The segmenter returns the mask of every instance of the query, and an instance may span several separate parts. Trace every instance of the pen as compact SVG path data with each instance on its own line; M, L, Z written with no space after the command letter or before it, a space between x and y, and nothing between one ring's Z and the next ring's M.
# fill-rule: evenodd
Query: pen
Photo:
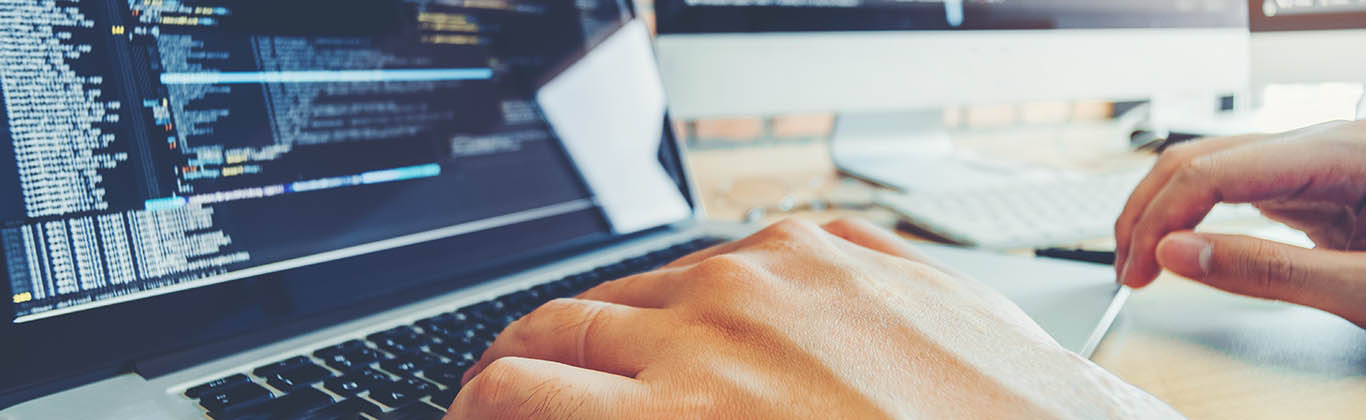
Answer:
M1044 248L1035 250L1035 256L1042 257L1068 260L1094 263L1098 264L1113 265L1115 258L1113 251L1099 251L1078 249L1056 248Z

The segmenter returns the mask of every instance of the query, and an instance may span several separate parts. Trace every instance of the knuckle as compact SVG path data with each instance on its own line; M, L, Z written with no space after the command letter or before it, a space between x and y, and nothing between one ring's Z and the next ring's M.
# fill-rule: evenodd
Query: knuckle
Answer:
M538 381L528 380L533 372L529 372L524 360L504 358L496 360L461 390L458 398L468 398L465 404L473 403L478 408L477 412L491 414L493 418L560 418L573 414L572 405L567 407L557 403L562 390L560 385L552 381Z
M722 294L731 291L754 286L761 277L757 274L760 270L755 264L740 256L726 254L708 258L694 266L689 272L689 281L711 294Z
M1187 160L1179 164L1175 172L1174 180L1179 183L1187 183L1201 179L1213 168L1213 160L1206 158L1199 158Z
M549 323L549 326L556 329L562 329L576 326L584 322L583 315L585 308L585 302L583 301L571 298L557 298L548 302L543 307L544 311L539 319L542 322Z
M503 334L498 335L500 339L509 335L521 342L529 341L536 335L542 333L543 329L549 326L562 323L568 314L572 312L577 305L574 299L568 298L556 298L546 302L515 322L506 327Z
M604 326L608 321L609 317L601 304L592 309L584 316L580 320L576 321L582 338L580 342L587 343L596 343ZM589 354L580 354L580 359L590 359ZM583 353L587 353L587 349L591 346L585 346L579 350Z
M477 405L495 410L505 410L510 408L510 403L515 399L510 396L515 394L521 381L522 373L520 367L510 359L503 358L493 361L464 387L462 394L468 393L468 397Z
M722 254L705 259L694 266L692 273L695 277L704 279L708 278L725 277L737 273L750 271L754 270L753 264L743 257L732 254Z
M852 218L843 217L827 223L829 224L826 225L833 229L840 230L852 230L861 228L861 224Z
M1158 159L1158 166L1179 166L1192 160L1196 155L1194 142L1184 142L1169 147L1162 152Z
M764 229L761 233L764 239L789 240L798 240L810 238L815 236L820 228L809 222L795 219L785 219L774 224Z
M1293 286L1299 283L1299 275L1294 262L1291 258L1279 249L1266 244L1260 244L1255 246L1248 255L1253 261L1246 262L1245 267L1253 267L1254 272L1246 273L1254 282L1253 286L1264 293L1283 290L1288 286Z
M554 314L559 314L575 309L579 304L576 299L564 297L559 297L547 301L531 313L533 315L539 314L541 316L554 316Z

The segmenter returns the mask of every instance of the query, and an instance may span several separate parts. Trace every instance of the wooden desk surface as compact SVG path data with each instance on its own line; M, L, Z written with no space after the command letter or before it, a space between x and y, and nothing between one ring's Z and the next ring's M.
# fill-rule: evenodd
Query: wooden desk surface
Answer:
M1166 275L1153 285L1134 294L1118 322L1092 360L1165 401L1192 419L1282 419L1287 418L1366 419L1366 331L1328 314L1291 305L1230 295L1184 279ZM710 217L725 220L741 220L749 206L768 203L746 202L742 195L772 195L778 187L800 198L830 194L830 189L869 189L874 187L840 183L823 142L792 145L693 151L687 157ZM893 227L897 216L882 209L834 210L771 214L767 221L796 216L819 222L845 216L863 217ZM842 191L840 195L858 195L867 191Z

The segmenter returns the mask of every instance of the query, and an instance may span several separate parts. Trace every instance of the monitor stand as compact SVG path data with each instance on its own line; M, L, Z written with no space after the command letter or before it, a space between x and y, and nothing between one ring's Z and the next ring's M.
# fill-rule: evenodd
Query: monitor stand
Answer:
M943 111L843 113L839 116L831 140L830 153L835 166L842 172L861 179L907 192L930 192L982 187L1008 182L1020 176L1024 168L1004 162L989 160L955 147L943 123Z

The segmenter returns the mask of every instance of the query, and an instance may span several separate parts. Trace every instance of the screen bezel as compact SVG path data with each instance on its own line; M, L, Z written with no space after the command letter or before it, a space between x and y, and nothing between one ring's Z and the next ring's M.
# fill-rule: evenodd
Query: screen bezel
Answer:
M260 276L19 324L0 322L0 366L6 366L4 379L0 379L0 408L132 370L150 377L403 305L453 291L573 255L666 230L678 229L694 224L701 214L693 182L684 169L683 151L667 113L661 131L660 161L675 181L690 208L692 217L648 230L626 234L612 233L599 207L555 217ZM305 285L341 275L349 276L354 284L367 276L403 276L405 282L400 289L382 292L364 302L326 311L299 312L328 297L300 292ZM473 249L468 244L492 235L526 241L526 252L489 258L481 264L456 268L439 264L434 256ZM583 226L591 217L604 224L571 239L551 244L535 243L540 231L563 228L568 220ZM215 301L231 304L242 303L259 313L259 317L248 321L214 319ZM173 354L177 357L172 364L142 362ZM411 273L398 273L381 267L404 267ZM36 347L21 348L13 343L46 343ZM208 321L234 325L193 325ZM5 315L12 320L12 307L5 305ZM592 39L585 52L602 40ZM120 325L127 333L112 330ZM561 144L561 154L569 159Z

